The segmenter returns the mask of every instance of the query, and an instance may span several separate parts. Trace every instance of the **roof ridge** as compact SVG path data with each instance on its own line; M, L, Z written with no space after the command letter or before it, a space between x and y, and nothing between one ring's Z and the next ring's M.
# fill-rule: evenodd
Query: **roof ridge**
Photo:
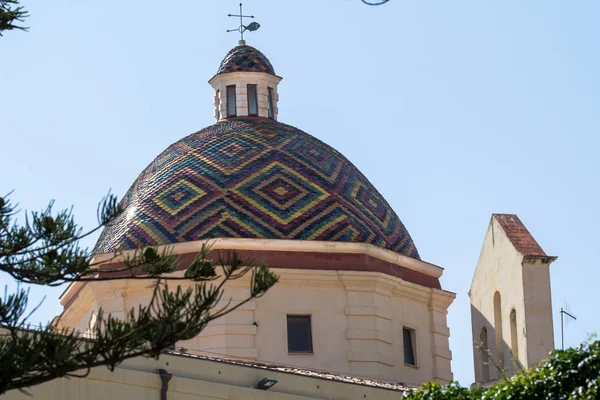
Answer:
M496 219L517 251L525 256L547 257L547 255L520 219L516 214L504 214L494 213L491 217Z

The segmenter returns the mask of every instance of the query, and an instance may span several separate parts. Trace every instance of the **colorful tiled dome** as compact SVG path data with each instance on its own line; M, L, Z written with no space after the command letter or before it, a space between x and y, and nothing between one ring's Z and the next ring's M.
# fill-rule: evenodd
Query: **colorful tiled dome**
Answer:
M262 72L275 75L275 73L272 65L265 55L258 50L248 45L241 45L230 50L219 66L217 74L220 74L234 72Z
M143 171L122 200L124 211L112 225L105 228L95 248L95 253L105 253L148 245L169 244L211 238L254 238L312 240L371 243L413 258L420 257L408 232L392 208L359 170L339 152L303 131L276 121L263 118L238 118L217 123L174 143L161 154Z

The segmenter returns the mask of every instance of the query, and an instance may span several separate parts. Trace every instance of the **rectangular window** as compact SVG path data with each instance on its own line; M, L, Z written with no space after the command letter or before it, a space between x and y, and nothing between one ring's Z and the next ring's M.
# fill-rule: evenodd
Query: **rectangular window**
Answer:
M169 324L168 324L166 325L165 325L162 332L163 338L168 338L171 334L173 331L173 325ZM175 351L176 349L176 344L174 343L165 348L168 350Z
M226 101L227 105L227 117L237 116L236 115L236 86L234 85L229 85L231 86L227 86L227 97Z
M274 115L273 98L273 89L270 87L268 87L268 118L274 119Z
M305 316L287 315L287 327L288 349L288 353L313 353L311 329L311 316Z
M404 363L408 365L416 366L416 357L414 345L415 345L415 330L409 328L403 327L403 334L404 356Z
M247 87L248 112L248 115L253 116L257 116L258 114L257 90L257 85L252 84L248 84Z

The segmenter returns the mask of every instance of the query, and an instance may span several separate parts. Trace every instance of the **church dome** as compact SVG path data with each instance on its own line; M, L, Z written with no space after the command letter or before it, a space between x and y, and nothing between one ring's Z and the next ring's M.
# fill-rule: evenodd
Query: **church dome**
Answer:
M95 249L95 253L106 253L151 245L160 245L214 238L249 238L328 241L370 243L419 260L419 254L408 232L392 208L361 172L339 152L305 132L274 120L260 117L239 117L218 122L171 145L144 170L122 199L123 212L114 223L104 229Z
M253 47L244 44L237 46L228 52L228 53L220 64L217 74L221 74L233 72L261 72L275 75L275 73L272 65L266 56L258 50Z

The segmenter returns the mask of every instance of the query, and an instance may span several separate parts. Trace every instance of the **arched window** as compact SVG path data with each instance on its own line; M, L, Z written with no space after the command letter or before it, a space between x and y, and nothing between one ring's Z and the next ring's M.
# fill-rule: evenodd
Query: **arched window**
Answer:
M497 290L494 296L494 317L495 343L496 347L495 352L496 362L500 368L504 368L504 345L503 334L502 319L501 298L500 294Z
M489 373L489 354L488 337L487 328L483 327L480 334L480 345L481 361L482 367L481 365L482 374L481 381L486 382L490 380Z
M516 311L517 310L513 309L510 314L510 320L511 342L511 348L513 360L515 364L515 370L518 364L519 356L518 341L517 332L517 328Z
M268 118L274 119L274 111L273 96L273 89L270 87L268 87Z

